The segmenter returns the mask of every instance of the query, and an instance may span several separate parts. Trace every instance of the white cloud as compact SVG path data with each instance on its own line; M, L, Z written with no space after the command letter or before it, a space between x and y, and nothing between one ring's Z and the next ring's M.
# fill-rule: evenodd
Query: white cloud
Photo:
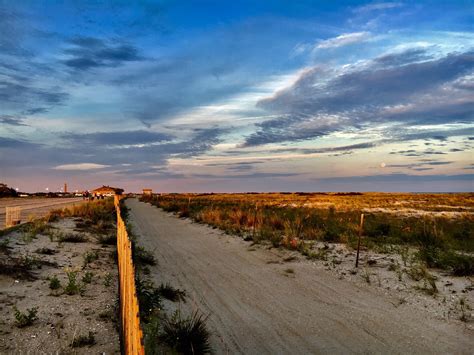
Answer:
M59 165L53 168L53 169L58 170L92 170L105 168L110 166L109 165L105 165L92 163L79 163L77 164L69 164Z
M383 10L395 8L403 6L404 5L400 2L383 2L379 3L374 3L366 5L359 7L354 10L356 12L367 12L379 10Z
M343 34L339 36L325 40L319 42L316 47L317 48L321 49L336 48L356 43L364 41L370 38L370 32L355 32L353 33Z

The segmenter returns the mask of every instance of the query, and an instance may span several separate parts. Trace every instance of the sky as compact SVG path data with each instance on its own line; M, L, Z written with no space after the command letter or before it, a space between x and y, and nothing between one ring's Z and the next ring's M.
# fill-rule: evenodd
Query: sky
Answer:
M392 191L439 192L473 191L474 97L474 1L231 1L28 1L0 0L0 181L22 191L58 191L66 181L70 190L90 189L105 184L136 191L146 188L167 192L314 191Z

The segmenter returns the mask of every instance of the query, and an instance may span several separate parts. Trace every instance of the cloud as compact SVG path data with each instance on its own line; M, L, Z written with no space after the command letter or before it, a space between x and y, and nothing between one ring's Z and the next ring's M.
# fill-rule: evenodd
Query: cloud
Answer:
M337 177L326 178L320 179L314 179L320 181L328 181L336 183L342 183L375 182L388 182L395 183L399 184L409 182L424 182L426 183L436 181L474 181L474 174L462 174L446 175L442 174L434 175L413 175L407 174L396 173L392 174L373 175L363 176Z
M404 51L385 54L375 58L374 62L379 64L383 67L392 66L398 66L412 63L416 62L425 61L433 58L432 55L428 54L425 48L411 48Z
M36 149L42 146L38 144L12 138L4 137L0 137L0 148L9 149L21 149L21 148L29 150L32 149Z
M373 3L361 6L354 9L354 12L361 13L371 12L374 11L386 10L401 7L403 6L403 3L399 2L376 2L374 3Z
M278 117L257 125L258 130L246 138L246 145L255 145L288 141L295 141L320 137L339 130L364 125L385 123L416 124L465 123L473 122L474 102L470 93L453 87L452 82L474 70L474 52L453 53L434 59L418 62L421 52L417 52L415 56L413 50L391 56L390 60L377 58L371 61L331 71L316 67L304 71L292 86L277 92L273 96L260 100L257 106ZM406 63L413 60L417 62Z
M79 163L77 164L69 164L59 165L53 168L53 169L58 170L93 170L102 169L110 166L108 165L99 164L91 163Z
M355 32L353 33L349 33L343 34L339 36L320 41L316 46L316 48L321 49L327 49L336 48L353 44L361 42L368 40L371 36L369 32Z
M76 70L81 71L88 70L92 68L103 67L115 67L127 62L144 60L144 58L138 54L138 49L132 45L125 43L118 43L115 41L104 41L100 39L92 37L77 37L70 40L69 43L73 47L67 48L62 52L70 58L61 61L67 66Z
M71 133L64 133L61 137L76 144L86 144L103 146L106 145L131 145L155 143L173 140L174 137L168 134L157 132L138 130L135 131L109 132L99 132L83 134Z
M64 92L58 87L35 87L35 85L27 86L21 83L8 80L0 80L0 101L2 104L4 109L16 109L24 111L32 110L31 113L38 113L32 108L28 109L28 106L42 104L52 106L61 104L68 98L68 94Z
M453 163L453 161L422 161L420 162L415 163L399 164L386 164L385 167L388 168L406 168L420 171L422 170L426 170L431 169L424 166L426 165L431 166L437 166L448 165Z
M23 124L23 119L20 117L19 117L12 115L0 115L0 121L2 124L14 126L27 126L24 122Z
M296 176L301 175L297 173L272 173L258 172L249 174L231 175L228 174L224 175L200 174L192 174L191 176L195 178L212 179L242 179L265 178L276 178Z

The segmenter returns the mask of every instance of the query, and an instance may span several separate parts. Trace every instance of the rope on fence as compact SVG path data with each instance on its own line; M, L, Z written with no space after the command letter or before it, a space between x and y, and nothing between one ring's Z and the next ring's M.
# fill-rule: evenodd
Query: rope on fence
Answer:
M114 201L117 217L117 248L118 258L119 280L120 302L123 348L124 353L127 355L135 354L144 355L143 334L140 326L139 309L135 281L135 272L132 257L132 250L131 243L129 239L125 224L121 216L120 207L120 197L116 194Z

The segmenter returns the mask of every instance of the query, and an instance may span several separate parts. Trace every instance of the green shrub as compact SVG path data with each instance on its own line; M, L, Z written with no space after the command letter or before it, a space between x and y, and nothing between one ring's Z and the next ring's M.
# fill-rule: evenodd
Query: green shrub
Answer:
M50 289L53 290L59 289L61 286L61 285L60 281L56 275L55 275L51 277L50 276L49 281L50 281L49 286Z
M174 302L181 301L185 301L186 293L184 290L177 289L167 283L165 284L162 283L159 287L158 290L159 294L163 297L169 300Z
M132 257L135 264L144 265L156 265L156 261L154 256L152 252L146 250L142 247L140 246L136 246L136 243L132 243Z
M90 284L92 281L94 274L91 272L87 272L83 275L82 280L82 282L85 283Z
M77 281L77 271L67 271L66 273L68 278L68 282L66 286L64 288L64 293L68 295L70 295L83 294L85 290L84 285L82 285L78 282Z
M110 287L113 279L113 275L110 273L106 273L104 279L104 286L106 287Z
M81 335L76 338L74 338L71 344L71 347L75 348L76 347L81 347L94 345L96 343L94 334L91 330L90 332L89 330L88 335Z
M38 319L37 314L38 307L35 307L28 309L26 314L18 310L16 306L13 307L15 319L15 323L17 327L22 328L33 324L35 320L37 320Z
M183 318L180 311L176 310L171 318L164 321L163 328L163 332L160 338L164 342L178 353L185 354L207 354L211 352L210 341L210 334L207 329L205 324L206 318L196 312L187 318Z
M138 277L135 279L136 284L137 298L138 298L140 313L140 318L146 323L154 313L162 308L162 297L159 289L155 287L151 281L143 280Z
M84 267L91 263L95 261L99 258L99 254L97 250L93 251L90 251L86 252L83 256L83 265Z

